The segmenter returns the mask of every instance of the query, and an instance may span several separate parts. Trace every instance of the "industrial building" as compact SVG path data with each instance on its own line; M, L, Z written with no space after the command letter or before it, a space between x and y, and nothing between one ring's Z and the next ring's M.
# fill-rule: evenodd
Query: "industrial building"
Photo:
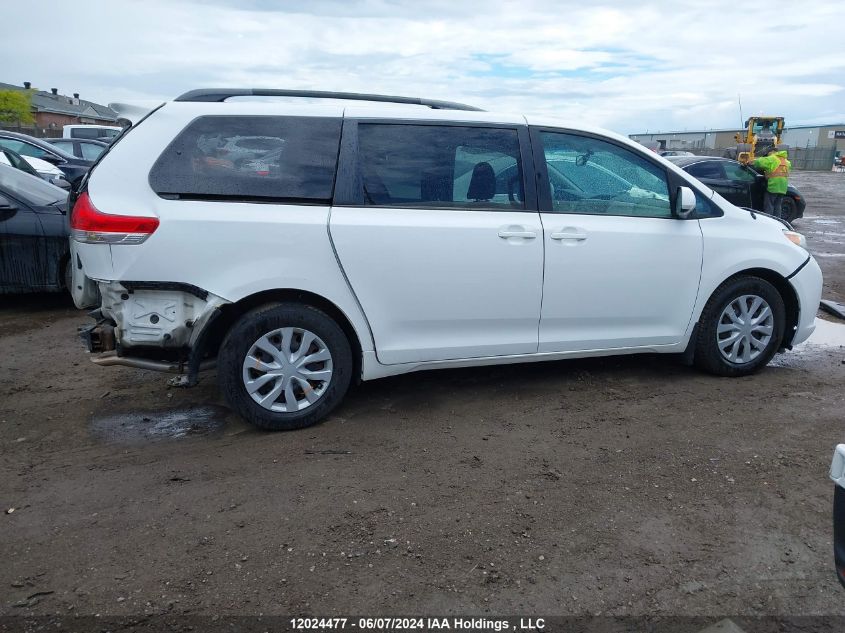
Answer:
M715 129L698 131L649 132L628 135L634 140L654 149L667 149L692 151L721 149L736 146L734 135L745 131L738 128L733 129ZM807 125L791 126L787 124L782 139L783 143L790 148L823 149L845 153L845 123L824 125Z

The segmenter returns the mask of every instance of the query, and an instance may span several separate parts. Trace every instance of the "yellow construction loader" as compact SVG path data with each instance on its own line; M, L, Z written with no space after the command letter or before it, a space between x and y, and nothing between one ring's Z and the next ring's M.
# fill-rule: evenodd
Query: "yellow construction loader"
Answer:
M745 123L745 133L736 133L735 138L737 145L734 158L745 165L760 156L765 156L771 148L780 146L782 134L784 129L784 117L777 117L758 116L749 118Z

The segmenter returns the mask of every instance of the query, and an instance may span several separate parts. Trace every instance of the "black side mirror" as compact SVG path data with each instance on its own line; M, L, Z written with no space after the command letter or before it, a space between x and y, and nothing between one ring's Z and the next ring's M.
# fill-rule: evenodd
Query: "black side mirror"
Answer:
M17 212L19 208L16 204L1 194L0 195L0 222L5 221L13 217Z
M0 194L0 210L17 210L18 206L4 195Z
M45 153L41 158L41 159L54 165L58 165L62 164L66 161L60 157Z

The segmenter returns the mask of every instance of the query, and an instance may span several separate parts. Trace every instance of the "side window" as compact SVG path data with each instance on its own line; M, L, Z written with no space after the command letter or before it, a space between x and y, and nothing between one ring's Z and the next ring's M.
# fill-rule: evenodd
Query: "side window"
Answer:
M105 148L100 146L89 143L80 143L80 147L81 153L83 158L87 160L96 160L104 150Z
M714 161L705 161L703 162L695 163L686 168L687 172L697 178L713 179L717 179L721 180L725 178L720 162Z
M550 182L553 211L558 213L597 214L667 218L672 217L667 176L664 170L632 151L609 142L593 138L564 133L544 132L541 135Z
M264 116L202 116L190 123L163 152L152 168L149 179L152 188L159 196L204 200L260 200L328 202L332 199L342 120L336 118Z
M99 129L91 127L82 127L78 128L72 128L71 133L71 138L97 139L99 135Z
M749 168L743 167L742 164L726 161L722 163L727 177L730 180L738 182L752 182L756 180L756 176L751 172Z
M721 210L712 202L696 189L694 189L696 202L695 213L697 217L717 217L722 215Z
M521 209L525 207L522 169L517 131L513 129L428 125L378 124L358 124L358 131L362 197L364 204L376 206Z
M28 156L36 158L40 158L48 154L46 151L36 146L14 139L4 139L0 139L0 145L18 153L23 156Z

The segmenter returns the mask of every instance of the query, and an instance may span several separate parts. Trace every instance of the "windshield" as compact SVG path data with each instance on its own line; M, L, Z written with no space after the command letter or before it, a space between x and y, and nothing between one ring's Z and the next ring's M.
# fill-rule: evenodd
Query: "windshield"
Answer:
M51 184L37 177L25 173L4 164L0 164L0 190L6 191L15 197L35 206L47 206L66 199L68 194L62 189Z

